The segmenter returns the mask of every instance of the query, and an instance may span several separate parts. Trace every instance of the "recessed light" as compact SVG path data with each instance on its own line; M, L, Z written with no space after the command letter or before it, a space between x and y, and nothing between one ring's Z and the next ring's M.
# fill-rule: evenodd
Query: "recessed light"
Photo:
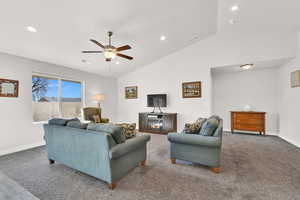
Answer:
M88 64L92 64L90 62L84 59L80 60L83 62L81 63Z
M162 35L160 38L161 42L162 41L166 40L166 36Z
M239 6L238 5L234 5L230 8L232 9L230 10L234 12L239 10Z
M27 26L26 29L30 32L37 32L37 29L31 26Z
M254 64L243 64L245 65L241 65L240 67L245 70L246 70L250 69L254 67Z
M118 61L117 60L115 64L117 64L117 65L121 63Z
M229 23L233 25L237 23L237 20L231 19L230 18Z

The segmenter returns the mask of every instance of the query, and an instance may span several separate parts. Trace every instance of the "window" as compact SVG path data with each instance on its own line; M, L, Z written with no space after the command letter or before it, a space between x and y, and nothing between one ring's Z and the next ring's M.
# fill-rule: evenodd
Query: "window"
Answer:
M47 77L39 76L32 76L32 90L33 112L33 118L34 122L46 121L51 118L58 117L70 118L75 117L80 117L81 112L82 100L82 82Z

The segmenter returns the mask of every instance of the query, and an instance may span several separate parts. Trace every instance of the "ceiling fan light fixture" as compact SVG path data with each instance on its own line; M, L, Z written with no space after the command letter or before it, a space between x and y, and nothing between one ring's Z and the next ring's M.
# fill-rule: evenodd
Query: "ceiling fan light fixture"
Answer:
M103 53L104 53L104 57L107 59L111 59L110 60L115 58L116 57L116 53L115 49L109 48L107 49L105 49Z
M246 70L250 69L254 67L254 64L243 64L245 65L241 65L240 67L245 70Z

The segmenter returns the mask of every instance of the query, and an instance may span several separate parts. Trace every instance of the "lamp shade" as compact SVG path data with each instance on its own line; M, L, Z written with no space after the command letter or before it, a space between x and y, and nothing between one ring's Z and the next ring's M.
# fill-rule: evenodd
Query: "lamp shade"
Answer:
M99 102L103 101L104 99L104 95L102 94L96 94L95 97L96 101Z

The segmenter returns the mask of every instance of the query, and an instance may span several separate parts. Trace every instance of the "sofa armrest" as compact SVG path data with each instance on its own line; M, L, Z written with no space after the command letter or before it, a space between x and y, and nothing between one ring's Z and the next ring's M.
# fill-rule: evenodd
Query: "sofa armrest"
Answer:
M169 133L168 136L168 140L173 143L187 144L192 145L199 146L216 147L220 147L221 145L221 137L205 136L193 134L172 133Z
M107 118L101 118L101 123L109 123L109 119Z
M109 154L110 159L116 159L129 153L142 146L145 146L150 139L150 135L141 135L143 136L138 136L131 139L126 140L126 142L115 146L110 149Z

